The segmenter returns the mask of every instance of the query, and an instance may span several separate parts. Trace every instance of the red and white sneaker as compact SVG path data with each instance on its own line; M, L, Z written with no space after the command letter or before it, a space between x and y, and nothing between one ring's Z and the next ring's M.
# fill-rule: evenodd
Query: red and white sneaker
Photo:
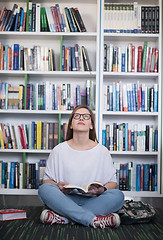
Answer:
M40 219L42 223L53 224L55 223L60 224L68 224L69 222L69 220L68 219L57 214L50 210L46 209L44 210L43 210L40 216Z
M95 228L99 227L103 228L108 227L114 228L112 227L118 227L120 224L120 218L118 214L114 213L113 213L111 214L110 214L106 216L97 216L93 223L93 227Z

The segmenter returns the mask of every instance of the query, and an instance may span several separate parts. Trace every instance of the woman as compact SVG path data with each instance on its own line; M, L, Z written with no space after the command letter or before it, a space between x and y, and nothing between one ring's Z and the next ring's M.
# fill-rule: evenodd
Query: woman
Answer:
M97 142L95 127L94 113L85 105L78 105L73 111L69 119L66 141L57 145L50 153L45 171L43 183L39 188L39 196L42 201L48 208L41 213L40 220L44 223L55 223L66 224L70 222L74 223L75 222L88 226L92 226L95 228L99 227L103 228L107 227L116 227L120 225L120 220L119 215L114 212L118 211L123 205L124 199L123 193L116 188L116 177L111 156L107 148ZM98 187L92 184L92 188L86 194L82 194L76 190L69 189L65 189L64 186L70 184L81 186L81 185L93 181L101 182L103 186Z

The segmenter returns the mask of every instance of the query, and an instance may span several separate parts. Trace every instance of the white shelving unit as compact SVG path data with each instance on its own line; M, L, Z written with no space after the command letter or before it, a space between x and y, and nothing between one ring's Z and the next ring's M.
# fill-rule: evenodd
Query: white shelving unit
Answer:
M138 4L145 5L151 5L160 6L160 29L159 34L127 33L104 33L104 3L132 3L135 1L119 1L121 0L112 1L102 0L101 27L101 60L100 77L101 81L100 90L100 141L102 141L102 130L105 129L106 124L117 123L117 124L126 122L133 123L139 123L150 124L158 127L158 152L136 152L127 151L129 152L112 151L110 152L112 156L114 162L125 163L129 162L134 161L141 164L144 163L158 163L158 177L157 179L158 187L156 192L142 191L124 191L125 197L158 197L162 196L163 188L161 190L161 176L163 169L161 169L161 158L160 154L161 146L161 100L161 51L162 43L161 41L162 35L161 31L162 17L161 13L162 9L162 1L157 0L153 2L152 0L147 1L137 0ZM159 83L159 89L158 112L122 112L104 111L103 104L103 85L109 85L113 82L131 83L136 83L138 79L141 83L145 83L150 86L155 83ZM108 44L112 43L113 45L122 46L132 43L137 46L141 45L142 46L144 45L144 41L148 41L149 45L157 47L159 50L159 73L128 72L107 72L103 71L104 47L104 43Z
M100 1L96 0L86 1L87 0L79 1L72 0L68 1L64 0L65 1L58 0L55 4L53 0L44 1L46 0L41 0L37 3L40 3L42 7L51 6L58 3L61 9L65 7L78 7L87 30L87 32L54 32L0 32L0 42L3 44L12 44L17 43L25 47L32 47L36 45L51 47L54 51L55 65L55 71L51 72L39 71L10 71L0 70L0 79L11 84L13 86L17 86L25 83L25 75L28 79L28 83L42 83L47 80L56 84L69 83L75 86L78 84L81 86L81 90L85 90L86 86L86 80L88 79L92 80L96 86L96 93L95 112L96 122L98 122L98 100L99 78L99 45L100 11ZM52 111L38 110L0 110L0 122L6 123L10 122L15 123L28 123L32 121L38 121L57 122L60 114L61 116L61 123L68 122L69 115L73 111L66 111L56 110ZM77 72L60 71L60 47L62 40L64 45L69 46L74 46L77 42L80 46L84 45L87 50L93 71ZM47 159L51 150L11 149L0 149L0 160L7 161L15 161L21 162L25 152L27 162L32 163L38 162L41 159ZM0 194L9 195L37 195L38 191L33 189L0 189ZM14 3L10 0L5 1L6 9L12 9ZM28 1L26 0L17 1L18 6L25 7ZM0 10L4 5L4 1L0 0ZM30 2L38 2L30 0Z
M146 192L124 191L126 197L160 197L163 192L163 179L162 182L162 189L160 189L161 183L161 174L163 171L160 154L161 146L161 61L162 35L161 31L162 27L162 0L138 0L138 4L153 5L160 5L160 34L107 33L103 32L104 27L103 23L104 13L104 0L94 0L86 1L72 0L68 1L64 0L58 0L60 7L78 7L88 32L82 33L62 33L42 32L38 33L34 32L0 32L0 42L4 44L6 43L11 44L18 43L23 46L30 47L37 45L53 47L55 55L55 63L56 71L51 72L23 71L0 71L0 79L16 86L20 83L24 83L25 79L25 75L27 75L29 83L43 82L47 80L57 83L65 83L80 84L83 88L87 79L93 80L96 85L96 99L95 110L97 133L100 144L102 141L102 130L106 124L115 122L119 123L124 122L135 122L140 123L142 122L158 126L158 152L111 152L113 160L121 163L125 162L134 161L142 163L158 163L158 192ZM138 79L140 82L152 84L159 83L159 109L158 113L126 112L111 112L103 111L103 85L110 84L114 81L120 81L125 82L136 82ZM144 41L148 41L151 45L159 47L159 73L133 73L103 72L103 47L104 43L113 43L118 45L132 43L143 45ZM92 72L65 72L59 71L60 59L59 61L60 51L60 38L63 37L63 44L73 46L76 42L80 45L84 45L88 51L88 53L92 67ZM61 114L62 122L67 121L71 111L61 111L11 110L0 110L0 121L6 123L10 121L17 123L24 123L32 121L58 121L58 115ZM7 161L22 161L22 154L26 153L26 161L33 163L42 159L47 159L51 150L26 150L0 149L0 159ZM0 194L9 195L37 195L38 191L33 189L0 189ZM40 0L41 6L51 6L55 2L51 0ZM12 0L6 0L5 6L11 9L13 5ZM26 6L27 0L20 0L16 3L22 7ZM116 0L117 3L122 3L135 2L130 0ZM4 6L4 1L0 0L0 10ZM107 1L114 3L116 1Z

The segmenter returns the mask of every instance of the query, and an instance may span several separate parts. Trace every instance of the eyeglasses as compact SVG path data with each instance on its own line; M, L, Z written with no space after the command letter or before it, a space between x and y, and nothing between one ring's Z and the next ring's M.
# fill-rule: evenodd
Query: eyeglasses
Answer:
M81 116L82 116L84 120L89 120L91 118L91 114L86 114L74 113L73 116L73 118L77 120L81 118Z

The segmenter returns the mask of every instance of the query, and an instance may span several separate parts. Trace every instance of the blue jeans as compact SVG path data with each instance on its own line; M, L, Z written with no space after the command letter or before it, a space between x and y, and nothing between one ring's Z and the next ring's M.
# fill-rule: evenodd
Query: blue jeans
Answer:
M113 189L105 191L105 192L98 196L92 197L83 196L75 194L63 194L57 186L49 183L45 183L39 187L39 197L42 202L49 208L55 212L72 220L76 222L84 225L87 226L92 222L93 218L99 215L107 215L114 212L118 211L123 205L124 201L124 197L123 193L119 190L117 189Z

